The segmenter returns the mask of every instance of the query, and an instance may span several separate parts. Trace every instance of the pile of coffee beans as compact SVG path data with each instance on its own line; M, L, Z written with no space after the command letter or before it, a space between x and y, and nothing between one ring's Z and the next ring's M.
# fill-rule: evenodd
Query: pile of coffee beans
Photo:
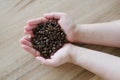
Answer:
M46 22L38 24L38 26L32 30L34 35L35 36L31 38L31 42L33 46L33 48L40 52L40 55L45 58L47 59L51 57L52 54L53 56L55 52L61 48L64 44L70 42L66 39L66 35L61 27L58 23L58 20L54 19L51 19Z

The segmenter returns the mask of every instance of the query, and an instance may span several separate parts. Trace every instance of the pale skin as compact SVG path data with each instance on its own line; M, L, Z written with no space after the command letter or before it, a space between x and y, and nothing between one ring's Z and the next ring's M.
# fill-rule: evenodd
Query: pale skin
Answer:
M88 49L87 48L79 47L69 43L70 44L66 44L60 49L52 56L51 55L51 59L46 59L42 58L39 54L39 52L32 48L32 45L30 41L30 37L26 36L20 40L23 48L24 49L36 57L36 59L40 61L41 63L41 64L49 66L58 66L68 62L71 63L78 65L96 74L106 80L120 80L120 57L114 56L106 53ZM72 20L71 20L67 14L58 12L54 12L52 13L48 13L43 15L43 17L29 20L28 22L27 20L27 25L25 26L24 31L25 33L31 35L29 36L33 36L32 31L33 27L34 29L38 23L45 22L49 19L51 18L55 18L59 20L59 23L63 29L67 36L67 39L72 42L83 43L89 44L93 44L109 46L116 47L120 47L120 20L111 22L101 23L89 24L75 25Z

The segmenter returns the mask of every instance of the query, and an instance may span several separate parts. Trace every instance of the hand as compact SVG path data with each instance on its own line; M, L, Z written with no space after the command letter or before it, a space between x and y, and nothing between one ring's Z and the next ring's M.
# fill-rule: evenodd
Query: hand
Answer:
M24 49L30 53L34 56L37 57L35 58L41 62L41 64L42 64L50 66L58 66L63 64L67 62L71 62L72 60L71 56L72 48L72 44L66 44L60 49L52 56L51 55L51 59L45 59L42 57L41 57L39 52L32 48L32 43L31 45L30 39L27 35L26 37L23 37L20 41L22 45L23 49Z
M72 61L71 54L72 48L72 44L65 44L62 48L57 51L52 57L51 55L51 59L45 59L41 57L37 57L35 58L41 62L41 64L49 66L55 66L53 67L61 65L68 62L71 63Z
M23 37L20 41L22 45L23 49L24 49L30 53L34 56L35 56L37 60L40 60L42 64L54 66L57 66L63 64L67 62L70 62L70 53L69 53L71 49L70 48L70 44L66 44L51 57L51 59L45 59L41 57L40 58L40 53L34 49L33 50L32 45L29 37L27 36L25 37ZM65 13L47 13L49 14L44 14L44 17L33 19L28 21L26 26L24 27L24 31L26 34L30 34L30 36L33 36L32 29L38 26L36 25L43 22L45 22L51 18L54 18L59 20L58 22L61 26L65 32L67 36L67 39L72 42L73 42L74 38L72 37L76 34L74 34L75 26Z
M71 42L74 42L75 40L75 36L77 35L76 30L76 26L73 22L71 18L70 20L70 18L66 13L54 12L52 13L50 13L44 14L44 17L33 19L32 19L28 21L26 26L25 27L24 32L27 34L31 34L29 35L33 36L32 31L32 29L36 27L37 25L38 24L42 22L46 22L48 20L52 18L57 19L58 19L58 22L66 34L67 35L67 39Z

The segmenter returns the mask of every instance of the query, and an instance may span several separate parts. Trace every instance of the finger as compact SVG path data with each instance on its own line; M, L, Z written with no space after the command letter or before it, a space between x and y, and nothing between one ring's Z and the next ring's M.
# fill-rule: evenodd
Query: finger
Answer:
M45 59L42 57L36 57L36 61L37 60L41 62L41 64L48 66L54 66L54 65L49 63L49 61L48 63L49 59Z
M31 31L28 31L24 30L25 35L26 34L30 34L34 32Z
M26 45L30 47L32 47L32 46L31 42L25 39L21 39L20 42L21 44Z
M59 59L54 58L52 59L41 60L42 64L46 65L47 66L55 66L53 67L58 66L60 65L60 64L58 60Z
M42 63L41 64L48 66L59 66L55 63L57 63L55 58L53 59L46 59L42 57L36 57L36 60L38 60ZM59 63L58 62L58 64L59 64Z
M24 39L28 41L32 40L31 39L31 37L29 36L26 36L22 37L19 41L21 42L22 39Z
M26 45L22 45L22 48L26 50L26 51L30 53L35 57L40 56L40 53L34 49Z
M29 31L35 28L36 27L38 26L36 25L26 25L24 28L24 30Z
M32 31L28 31L24 30L24 33L27 34L29 34L32 38L34 35Z
M40 23L48 21L47 20L47 19L43 17L39 18L33 19L27 21L27 24L31 25L35 25Z
M28 41L31 41L31 37L27 36L25 36L22 38Z
M55 18L55 19L59 19L63 16L67 14L63 13L57 12L54 12L50 13L44 14L44 17L48 19Z

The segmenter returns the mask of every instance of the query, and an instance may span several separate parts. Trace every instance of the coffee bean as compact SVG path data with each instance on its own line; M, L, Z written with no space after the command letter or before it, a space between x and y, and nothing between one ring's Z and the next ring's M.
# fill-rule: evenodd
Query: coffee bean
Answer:
M46 39L46 44L49 40L50 39Z
M54 55L55 52L61 48L64 44L70 42L66 39L66 35L61 27L58 23L58 20L54 19L51 19L46 22L38 24L38 26L32 30L34 35L35 36L31 38L31 42L33 46L33 48L40 52L40 55L45 58L47 59L50 58L51 55Z

